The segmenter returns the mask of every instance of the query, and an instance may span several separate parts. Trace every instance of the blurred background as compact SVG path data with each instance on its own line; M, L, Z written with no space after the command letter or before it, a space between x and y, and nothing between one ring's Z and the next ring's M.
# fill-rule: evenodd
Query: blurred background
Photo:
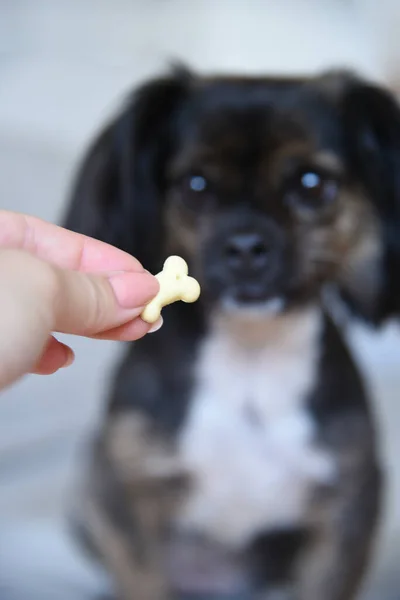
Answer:
M397 64L400 57L400 4L395 0L191 0L0 0L0 207L30 213L57 223L62 213L73 171L88 140L133 84L168 67L169 62L179 58L200 71L304 73L338 65L353 68L400 91ZM74 339L72 343L78 357L73 367L47 379L30 376L0 396L0 600L89 600L98 588L108 585L69 545L68 532L63 530L63 515L71 499L81 463L82 447L100 415L109 372L119 348L113 343ZM351 340L370 385L381 430L382 450L388 474L385 516L375 560L363 600L398 600L400 596L400 421L400 338L394 325L378 335L355 327L351 333Z

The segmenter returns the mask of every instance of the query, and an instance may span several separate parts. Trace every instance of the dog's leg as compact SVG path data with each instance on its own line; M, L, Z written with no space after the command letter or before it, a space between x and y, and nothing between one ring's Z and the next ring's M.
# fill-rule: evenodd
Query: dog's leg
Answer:
M86 506L86 524L90 529L90 534L106 568L111 574L114 580L116 589L116 599L121 600L167 600L168 594L159 566L151 557L146 557L146 561L142 562L136 554L131 542L127 537L127 531L120 530L101 509L93 504L91 507Z
M248 560L253 577L253 584L255 592L256 600L296 600L294 575L299 559L303 554L309 540L309 533L308 528L298 527L278 530L266 533L253 542Z
M368 566L379 508L380 490L380 474L370 449L366 448L370 435L363 439L353 439L354 444L349 444L346 449L342 448L339 457L339 484L335 490L334 495L328 502L323 503L317 535L302 558L298 572L297 591L298 600L351 600L356 597L362 578Z
M88 541L114 579L119 600L166 600L169 596L164 575L163 543L171 512L181 488L182 478L175 468L176 464L172 451L165 442L149 431L147 426L140 417L124 414L108 423L95 449L93 462L90 471L90 484L80 508L81 516L79 520L85 530Z

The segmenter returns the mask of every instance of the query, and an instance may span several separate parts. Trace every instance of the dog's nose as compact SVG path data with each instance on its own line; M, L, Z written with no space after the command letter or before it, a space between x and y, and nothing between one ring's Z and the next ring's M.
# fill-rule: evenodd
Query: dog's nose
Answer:
M253 233L237 233L228 239L225 249L225 254L227 262L232 269L263 269L267 264L271 247L265 238L261 234Z

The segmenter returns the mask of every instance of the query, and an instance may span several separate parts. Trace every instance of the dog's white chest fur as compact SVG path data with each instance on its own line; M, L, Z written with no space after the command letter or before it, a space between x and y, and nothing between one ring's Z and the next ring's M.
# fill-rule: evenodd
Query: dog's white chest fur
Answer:
M234 323L228 319L222 319L216 323L212 334L203 343L198 369L195 393L180 441L180 455L193 479L193 487L180 511L179 522L181 527L203 533L220 542L235 547L244 544L256 534L277 527L299 524L304 519L311 491L315 484L329 481L333 471L332 459L314 444L314 423L306 408L306 397L315 380L321 320L319 312L309 309L298 314L275 318L265 323Z

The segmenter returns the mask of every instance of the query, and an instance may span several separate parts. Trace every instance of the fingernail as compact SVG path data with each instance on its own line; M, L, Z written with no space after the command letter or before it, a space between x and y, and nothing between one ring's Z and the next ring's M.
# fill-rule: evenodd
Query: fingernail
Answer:
M125 272L125 273L114 275L108 278L120 307L128 309L135 308L145 305L155 297L159 290L159 283L155 277L145 272L140 273L132 272Z
M162 327L163 323L163 319L161 316L152 326L148 333L153 333L157 331Z
M68 347L67 349L66 347L66 352L67 356L66 361L62 366L61 368L66 368L71 365L74 361L75 359L75 355L73 351Z

